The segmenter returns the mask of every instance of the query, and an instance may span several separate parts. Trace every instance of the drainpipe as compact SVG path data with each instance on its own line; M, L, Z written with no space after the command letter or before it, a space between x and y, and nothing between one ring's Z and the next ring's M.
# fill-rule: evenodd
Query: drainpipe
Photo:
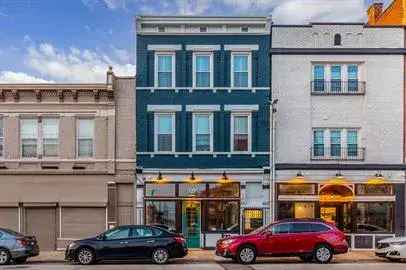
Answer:
M278 98L274 100L270 101L270 118L271 124L270 145L271 149L270 154L270 163L271 168L270 169L271 173L270 178L270 208L271 222L274 222L276 219L275 214L276 216L276 194L275 190L276 186L275 182L276 180L276 170L275 166L276 160L276 113L277 111L276 106L278 102Z

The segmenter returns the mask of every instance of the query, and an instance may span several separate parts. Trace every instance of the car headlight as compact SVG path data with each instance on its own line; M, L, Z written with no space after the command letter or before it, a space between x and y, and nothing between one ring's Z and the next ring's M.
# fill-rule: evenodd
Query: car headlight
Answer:
M69 244L68 249L73 249L77 247L78 246L77 243L73 242Z
M233 243L235 241L232 239L227 239L229 240L225 240L221 243L224 245L229 245Z

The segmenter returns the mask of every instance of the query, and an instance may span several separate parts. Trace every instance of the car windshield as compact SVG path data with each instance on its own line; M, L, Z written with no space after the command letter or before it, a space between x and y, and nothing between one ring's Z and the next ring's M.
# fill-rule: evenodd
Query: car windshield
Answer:
M0 229L2 231L12 236L18 237L22 237L23 235L19 233L9 229Z

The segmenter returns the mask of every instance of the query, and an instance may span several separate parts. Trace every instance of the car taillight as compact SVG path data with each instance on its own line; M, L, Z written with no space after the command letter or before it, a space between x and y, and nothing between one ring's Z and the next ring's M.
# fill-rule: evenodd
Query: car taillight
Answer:
M185 241L186 240L182 237L176 237L174 238L176 243L183 244Z
M28 246L29 244L29 242L25 239L17 239L17 241L20 245L24 246Z

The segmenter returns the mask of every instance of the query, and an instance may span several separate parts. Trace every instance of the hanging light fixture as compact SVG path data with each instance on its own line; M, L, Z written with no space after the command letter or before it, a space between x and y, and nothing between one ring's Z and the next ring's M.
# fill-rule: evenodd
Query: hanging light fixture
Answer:
M367 184L371 185L375 185L384 184L386 183L386 180L380 172L378 172L373 176L375 177L370 178L367 180Z
M306 182L305 178L301 172L299 171L296 175L296 176L289 180L288 179L288 183L294 184L298 184Z
M226 183L230 180L227 175L225 171L222 173L222 175L220 179L221 184L222 183Z
M159 182L164 180L163 176L161 172L158 172L158 175L156 179L155 180Z

